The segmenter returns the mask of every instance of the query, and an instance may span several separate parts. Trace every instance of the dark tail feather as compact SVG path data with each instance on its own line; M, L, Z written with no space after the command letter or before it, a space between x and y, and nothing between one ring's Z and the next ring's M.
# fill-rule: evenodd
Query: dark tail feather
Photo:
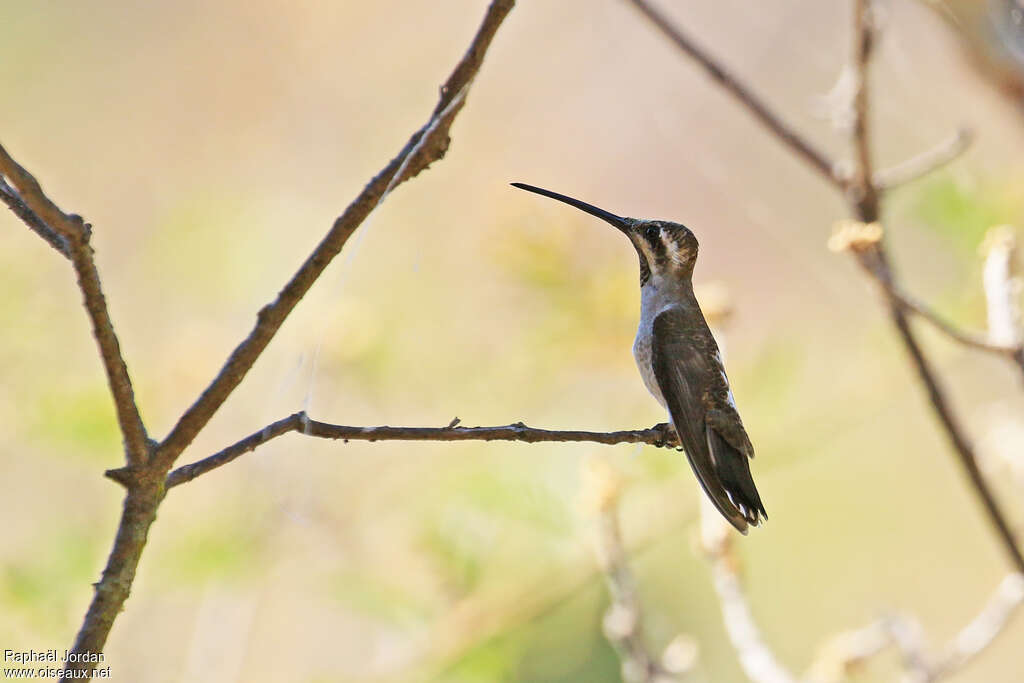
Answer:
M708 443L712 456L715 472L730 501L740 512L749 524L756 527L767 515L751 475L748 458L730 445L714 429L708 428Z

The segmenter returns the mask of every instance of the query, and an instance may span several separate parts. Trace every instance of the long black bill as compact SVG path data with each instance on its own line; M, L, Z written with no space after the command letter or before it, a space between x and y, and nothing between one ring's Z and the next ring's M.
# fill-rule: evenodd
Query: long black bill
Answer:
M629 226L629 220L579 200L557 193L534 186L522 183L514 182L511 185L518 188L545 196L565 203L601 219L609 223L624 232Z

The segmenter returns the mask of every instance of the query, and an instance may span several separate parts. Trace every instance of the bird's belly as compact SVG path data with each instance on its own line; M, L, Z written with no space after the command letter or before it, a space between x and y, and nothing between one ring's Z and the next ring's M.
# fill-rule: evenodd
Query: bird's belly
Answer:
M633 355L645 386L652 395L662 406L667 406L654 373L652 358L652 334L650 329L645 329L642 324L636 335L633 347Z

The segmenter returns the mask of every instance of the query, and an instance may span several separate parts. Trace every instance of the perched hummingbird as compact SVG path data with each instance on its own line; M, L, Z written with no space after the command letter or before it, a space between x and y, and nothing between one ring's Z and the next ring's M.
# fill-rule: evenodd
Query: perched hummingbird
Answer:
M735 405L718 346L704 318L693 291L692 276L699 246L692 232L680 223L621 217L573 198L523 183L511 183L515 187L561 201L610 223L629 238L640 258L641 318L632 351L647 389L667 411L697 479L719 512L739 531L746 534L748 525L756 526L767 516L751 475L748 459L754 457L753 449Z

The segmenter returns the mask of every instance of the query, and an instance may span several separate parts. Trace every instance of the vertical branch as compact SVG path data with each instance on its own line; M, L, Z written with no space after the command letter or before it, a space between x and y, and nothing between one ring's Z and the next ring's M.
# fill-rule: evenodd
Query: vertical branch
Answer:
M732 549L733 530L702 491L698 491L700 506L700 545L710 565L713 584L719 599L726 631L738 657L740 665L749 679L755 683L795 683L796 678L780 664L772 650L764 640L743 589L739 561ZM724 360L727 351L723 327L733 314L733 305L727 288L720 282L702 284L695 293Z
M880 241L856 252L860 264L879 281L886 293L891 320L927 393L931 405L957 456L960 460L1005 550L1018 571L1024 572L1024 559L1004 515L978 469L973 449L951 408L934 370L922 349L898 299L887 293L898 291L884 246ZM854 0L852 72L855 84L853 138L856 166L853 176L848 181L833 171L825 174L832 184L845 189L854 216L862 223L873 224L880 218L879 196L872 173L872 157L870 147L868 73L874 40L872 26L872 6L869 0ZM644 0L629 0L684 53L704 67L720 86L767 126L768 130L801 157L809 158L800 137L788 127L773 124L781 121L733 75L726 71L717 60L698 47ZM814 154L812 164L820 170L833 169L833 164L820 164L821 156Z
M150 448L147 433L138 409L131 381L108 310L90 245L88 225L81 237L72 238L70 242L71 259L83 297L83 304L89 316L114 400L119 425L123 435L127 462L131 467L142 467L147 461Z
M711 566L713 584L720 601L724 625L746 676L755 683L795 683L796 678L782 666L764 640L748 603L741 581L738 560L732 551L731 537L732 531L726 522L704 495L700 495L701 515L701 546Z
M1003 512L979 469L973 447L955 415L933 368L910 325L903 307L889 292L898 290L883 240L879 240L854 251L865 270L880 282L886 298L892 322L927 393L930 402L992 525L1017 571L1024 572L1024 558ZM855 77L853 144L856 151L856 168L852 182L848 190L852 209L858 220L866 224L872 224L879 220L880 211L878 194L872 182L869 124L868 73L873 44L870 0L854 0L853 65Z
M673 665L671 673L650 654L644 641L642 615L634 577L629 567L619 521L618 504L622 489L622 477L605 462L599 460L591 463L585 477L584 493L587 510L593 517L597 528L596 551L601 570L605 576L611 600L602 623L604 635L620 657L622 679L628 683L670 683L672 674L683 673L695 664L696 654L695 648L690 648L691 656L678 656L679 651L686 649L678 641L671 645L667 653L676 655L664 658Z
M162 480L151 480L133 485L126 495L114 545L100 580L96 583L93 597L71 650L73 657L86 658L79 661L70 660L66 663L61 683L83 677L83 672L90 672L96 665L88 661L88 656L102 652L113 624L129 595L148 536L149 529L155 520L158 507L165 494Z
M1024 343L1024 333L1020 308L1021 282L1016 272L1018 246L1014 230L1011 226L998 226L989 230L984 243L987 252L983 272L983 285L986 297L989 339L993 342L1020 349ZM1024 354L1018 350L1017 355L1019 360Z
M852 61L854 86L853 93L853 126L852 131L856 160L853 177L848 189L849 194L859 219L867 223L877 221L879 212L878 195L873 181L872 158L870 147L870 135L868 74L874 43L874 39L870 0L854 0L854 33Z

